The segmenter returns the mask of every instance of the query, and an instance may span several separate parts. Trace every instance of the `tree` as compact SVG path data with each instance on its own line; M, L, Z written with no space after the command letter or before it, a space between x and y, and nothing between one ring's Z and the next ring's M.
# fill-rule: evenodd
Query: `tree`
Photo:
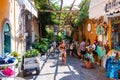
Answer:
M63 7L63 0L35 0L36 5L36 9L37 8L39 13L38 14L39 19L38 17L40 27L40 31L43 37L44 35L45 37L46 33L45 29L46 25L52 25L56 24L60 26L58 27L64 27L66 25L70 25L72 29L76 29L79 28L78 26L80 25L80 26L82 25L83 26L85 20L88 16L88 5L89 7L88 2L91 0L82 0L82 3L80 5L80 10L73 10L74 4L76 0L73 0L72 4L70 5L72 6L69 6ZM82 32L82 28L81 26L80 28L81 30ZM58 4L60 1L60 5ZM67 8L67 12L66 10Z
M47 34L46 30L45 30L46 25L53 25L53 24L58 24L58 21L56 19L53 19L54 17L56 17L56 13L53 12L44 12L44 11L40 12L40 10L53 10L56 9L56 10L60 8L56 5L52 3L50 3L50 1L49 0L35 0L35 5L36 5L36 7L38 9L38 21L39 21L40 35L41 37L46 36ZM51 4L51 5L50 4ZM54 7L54 8L53 8Z
M85 37L83 33L84 33L83 30L84 32L83 28L87 19L88 19L88 12L90 1L91 0L82 0L81 4L80 5L80 10L78 16L78 17L75 21L75 25L76 25L75 29L79 31L79 37L81 35L82 38L86 38ZM80 40L79 39L79 41L80 41Z

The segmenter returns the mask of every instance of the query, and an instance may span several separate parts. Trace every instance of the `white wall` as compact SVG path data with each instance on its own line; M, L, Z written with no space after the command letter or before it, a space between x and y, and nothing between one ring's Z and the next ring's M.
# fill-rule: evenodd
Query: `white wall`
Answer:
M11 43L11 47L12 51L18 51L20 53L24 51L22 50L24 50L22 46L23 46L23 43L19 41L19 34L22 33L23 33L23 25L21 29L20 27L19 23L20 25L20 20L23 20L21 16L20 18L20 12L21 14L20 10L21 12L21 7L17 1L15 1L15 7L14 4L14 0L11 0L10 7L9 19L11 24L11 38L12 36Z
M106 3L108 1L104 0L91 0L89 11L89 17L90 19L95 18L96 19L100 17L105 15L105 9L104 11Z

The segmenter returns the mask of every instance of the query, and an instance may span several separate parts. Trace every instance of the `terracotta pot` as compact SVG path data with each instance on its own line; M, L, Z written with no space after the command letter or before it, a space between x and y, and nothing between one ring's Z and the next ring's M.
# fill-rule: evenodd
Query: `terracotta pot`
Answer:
M84 61L85 63L86 68L89 69L93 68L93 63L92 63L88 61Z

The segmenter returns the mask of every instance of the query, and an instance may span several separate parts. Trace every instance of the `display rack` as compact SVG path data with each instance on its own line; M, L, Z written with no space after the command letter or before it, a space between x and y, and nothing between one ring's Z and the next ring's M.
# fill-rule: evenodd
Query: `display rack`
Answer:
M15 80L15 76L16 70L15 69L16 65L18 62L17 58L14 62L15 63L5 64L0 64L0 67L6 66L10 66L8 67L13 66L14 70L13 68L14 72L14 75L9 77L10 76L7 76L3 74L2 73L0 70L0 80L7 80L7 78L13 78Z

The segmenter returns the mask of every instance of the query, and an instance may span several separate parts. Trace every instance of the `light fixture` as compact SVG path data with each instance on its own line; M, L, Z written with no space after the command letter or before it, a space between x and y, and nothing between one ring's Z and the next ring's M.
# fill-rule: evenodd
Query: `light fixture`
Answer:
M32 16L29 12L28 16L28 20L31 20L32 18Z

